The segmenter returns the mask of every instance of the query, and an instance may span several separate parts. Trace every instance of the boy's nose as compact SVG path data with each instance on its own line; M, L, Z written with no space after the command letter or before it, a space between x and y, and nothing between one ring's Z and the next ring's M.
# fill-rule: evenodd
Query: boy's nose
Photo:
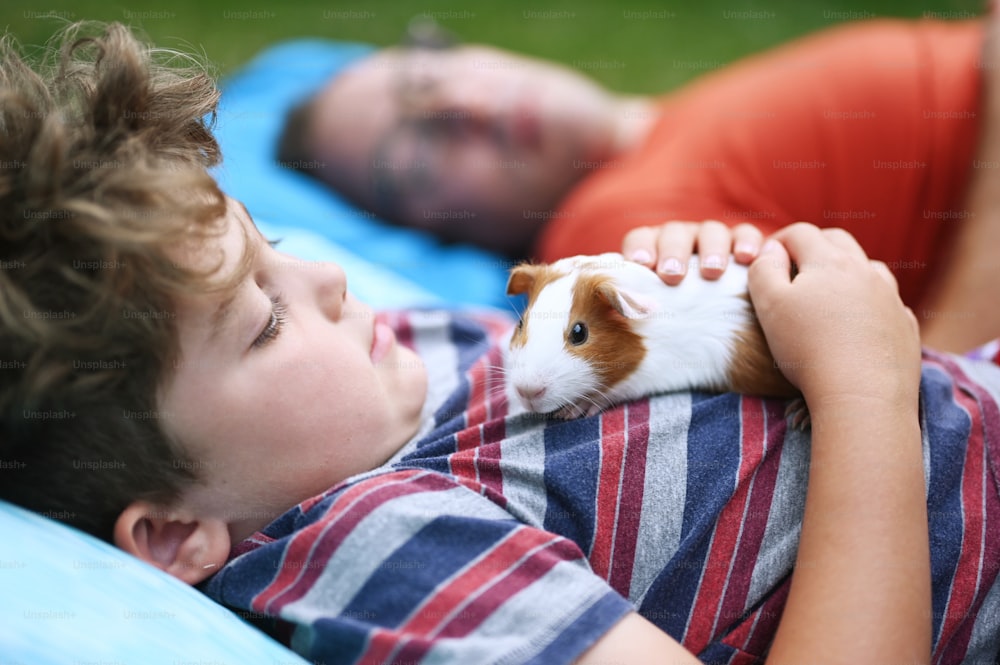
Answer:
M317 304L327 318L334 320L339 320L347 293L347 286L346 275L340 267L332 263L325 263L317 267L318 272L316 287L316 294Z

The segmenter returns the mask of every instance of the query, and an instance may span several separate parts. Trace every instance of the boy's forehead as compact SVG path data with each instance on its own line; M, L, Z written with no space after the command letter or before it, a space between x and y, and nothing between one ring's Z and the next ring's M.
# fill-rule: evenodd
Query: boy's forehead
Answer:
M256 227L251 214L242 201L233 198L227 195L225 198L227 206L227 214L231 214L236 213L238 217L242 222L256 231Z
M225 216L219 220L218 233L201 236L180 250L179 262L189 268L204 272L209 275L207 292L202 294L210 301L219 302L231 299L251 272L261 244L264 240L246 208L240 201L227 196Z
M252 277L263 238L243 204L227 196L225 218L219 220L218 233L203 239L203 246L194 250L197 255L196 261L189 255L188 265L209 271L206 289L180 294L175 302L178 329L184 356L203 358L198 363L184 362L175 368L178 372L203 370L214 366L221 356L212 356L212 360L206 361L204 354L215 354L226 349L226 344L245 336L246 328L253 324L254 317L252 303L255 284L248 276Z
M219 247L224 255L216 277L224 284L223 288L234 288L245 279L250 272L255 261L261 244L265 240L255 224L248 210L242 202L226 196L226 215L224 231L220 239Z

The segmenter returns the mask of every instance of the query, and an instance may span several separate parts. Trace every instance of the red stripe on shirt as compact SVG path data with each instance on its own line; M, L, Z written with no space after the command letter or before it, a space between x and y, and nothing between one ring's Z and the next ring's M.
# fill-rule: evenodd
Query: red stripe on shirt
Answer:
M490 420L503 419L507 416L506 381L506 372L503 365L503 353L499 346L494 346L484 356L488 372L488 381L485 387L486 391L485 399Z
M501 443L505 435L505 422L503 418L508 410L503 385L502 353L495 347L469 369L469 379L471 384L466 419L467 427L455 434L458 454L450 457L450 469L454 475L480 482L498 494L502 494Z
M313 524L297 533L290 539L282 559L282 564L274 578L265 589L255 596L253 603L255 609L264 611L271 600L293 584L300 576L305 569L304 564L318 535L315 531L326 528L327 522L325 520ZM340 500L349 505L372 489L368 485L359 485L349 489ZM315 504L315 498L303 503ZM411 475L420 472L414 471Z
M957 641L961 641L958 635L978 586L981 570L983 508L986 478L982 425L975 400L957 386L954 392L954 401L970 415L970 428L962 477L962 531L961 554L955 570L942 624L941 636L935 660L947 649L957 647L964 651L965 645L952 644Z
M625 407L621 406L604 413L601 417L600 466L596 502L596 522L594 528L594 539L588 559L596 575L609 581L613 555L613 547L621 487L622 469L626 443L625 434Z
M749 503L750 484L747 480L763 455L764 444L759 433L748 429L749 423L743 422L741 429L741 446L740 463L734 494L721 510L714 531L710 548L688 626L682 643L695 653L701 651L712 639L733 560L739 544ZM740 401L745 405L748 400L744 399ZM740 416L746 416L745 410Z
M439 634L443 637L461 637L469 634L485 620L494 614L502 605L519 592L542 578L560 562L582 559L582 553L568 540L553 540L550 533L550 539L536 546L502 577L497 577L466 605L453 615L446 625L442 626ZM528 551L526 546L522 551Z
M968 608L953 612L963 620L953 636L947 640L939 663L962 663L965 659L971 642L976 620L987 597L996 580L1000 558L1000 544L995 530L991 531L986 525L995 524L1000 514L997 496L994 492L987 492L983 507L984 523L975 525L978 529L982 548L979 554L980 567L973 599ZM988 479L985 484L990 485Z
M394 630L379 629L375 632L358 663L383 663L391 657L393 661L419 662L432 642L425 639L412 642L403 647L407 657L400 653L394 654L400 642L400 633L436 637L439 632L452 637L464 636L471 632L497 608L517 592L539 579L563 558L552 556L546 556L534 561L557 537L543 531L522 527L494 546L490 551L451 580L445 583L411 614L411 618ZM579 558L578 551L573 558Z
M474 363L468 371L468 379L470 387L470 391L465 415L467 428L473 428L487 421L489 417L486 401L489 395L488 380L489 353Z
M970 552L978 556L977 560L959 568L971 586L971 569L976 568L975 586L969 605L953 605L953 595L946 605L946 617L953 619L955 624L954 634L949 635L943 628L936 655L939 663L960 663L969 647L977 616L1000 571L1000 532L988 529L986 525L995 524L1000 514L1000 500L997 490L995 451L991 448L996 438L995 432L1000 431L1000 409L990 393L968 377L957 363L946 360L949 369L963 395L968 394L975 397L974 408L971 397L963 405L972 420L967 457L975 454L979 467L970 467L981 472L982 503L973 510L963 505L963 537L968 533L980 544L980 550ZM963 504L965 503L965 485L970 476L963 472ZM963 544L962 556L963 562L966 552ZM976 518L970 524L970 517ZM953 581L953 591L957 584Z
M482 442L481 430L478 426L470 425L470 426L456 433L456 449L463 452L473 450L479 446Z
M503 493L502 454L502 446L500 442L505 438L505 422L502 418L486 423L482 428L482 438L485 445L481 445L478 451L476 459L480 481L489 488L499 494Z
M776 632L790 588L791 577L789 576L767 596L763 603L745 620L725 638L724 642L734 647L753 654L765 653Z
M609 578L610 586L627 598L630 590L640 525L645 482L646 458L649 440L649 416L650 412L648 399L627 404L625 408L627 440L626 444L620 505L623 510L619 510L616 525L613 558L613 564Z
M449 468L451 473L460 484L472 490L489 498L501 507L505 508L507 504L506 496L502 494L503 485L500 461L500 448L498 444L480 446L475 448L452 454L449 458ZM476 431L482 431L478 427Z
M390 481L382 482L377 479L361 483L350 490L330 508L338 514L328 516L302 530L289 543L279 571L272 582L251 601L255 610L277 615L284 606L297 600L307 593L324 570L333 553L362 520L381 504L394 499L421 492L447 490L456 487L452 482L441 476L423 471L414 470L395 473ZM312 562L322 562L318 566Z
M738 548L735 554L729 576L729 581L721 607L722 629L744 613L753 572L763 542L779 468L780 454L767 455L769 441L783 441L786 423L783 413L783 403L743 398L741 402L743 437L745 441L759 441L760 445L751 447L763 451L764 458L757 467L750 482L750 497L743 518L743 527Z
M479 481L488 489L490 496L503 498L498 504L505 508L507 504L506 498L503 494L502 444L506 436L506 423L505 418L508 412L508 407L505 390L505 372L503 368L503 355L500 347L494 347L486 354L485 359L489 380L484 397L489 418L481 427L480 444L476 457L477 475Z

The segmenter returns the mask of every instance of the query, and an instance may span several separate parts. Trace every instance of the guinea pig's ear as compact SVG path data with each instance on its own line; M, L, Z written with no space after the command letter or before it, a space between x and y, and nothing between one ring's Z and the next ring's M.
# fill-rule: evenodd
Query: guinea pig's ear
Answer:
M507 295L518 295L526 293L531 289L535 282L540 266L525 263L514 267L511 271L507 286Z
M620 314L629 319L644 319L655 309L655 303L639 295L620 288L612 282L608 281L600 284L597 289L598 295Z

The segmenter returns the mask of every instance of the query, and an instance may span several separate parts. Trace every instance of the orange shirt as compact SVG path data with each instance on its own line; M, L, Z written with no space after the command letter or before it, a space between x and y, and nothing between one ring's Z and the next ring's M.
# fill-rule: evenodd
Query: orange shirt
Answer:
M880 20L848 24L815 34L709 74L660 100L661 116L643 145L602 165L569 194L541 234L535 252L540 260L620 249L623 237L630 228L673 220L718 219L731 226L746 221L768 231L798 220L846 228L858 238L870 256L886 261L897 275L904 300L914 306L923 295L956 226L972 214L963 207L965 187L973 168L998 167L975 160L979 113L979 57L983 29L979 21L960 22Z

